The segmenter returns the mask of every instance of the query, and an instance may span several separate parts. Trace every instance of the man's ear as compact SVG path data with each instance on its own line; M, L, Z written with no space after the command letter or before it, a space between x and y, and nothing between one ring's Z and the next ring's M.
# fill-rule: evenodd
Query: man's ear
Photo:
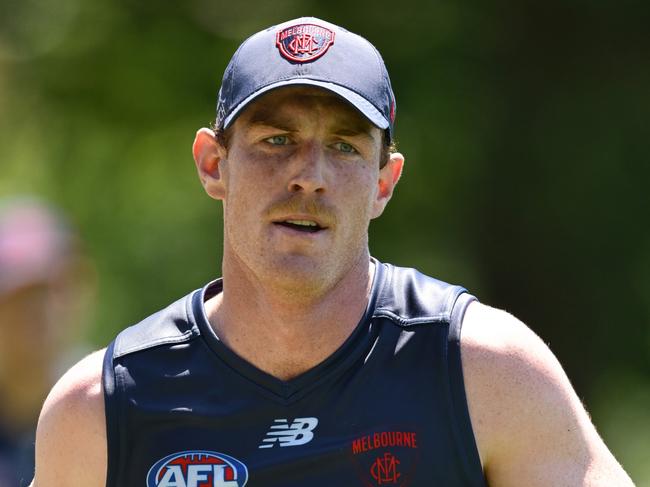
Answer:
M213 131L207 128L201 128L196 134L192 149L196 166L200 180L206 192L210 197L220 200L224 198L225 194L225 188L223 182L223 172L220 166L226 155L226 150L218 141Z
M379 175L377 197L374 203L372 218L376 218L381 215L392 196L395 187L401 176L405 159L402 153L391 153L387 163L380 170Z

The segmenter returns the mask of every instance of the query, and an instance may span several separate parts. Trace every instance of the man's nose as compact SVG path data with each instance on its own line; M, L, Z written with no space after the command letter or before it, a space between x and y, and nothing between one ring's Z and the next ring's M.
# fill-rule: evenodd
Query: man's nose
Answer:
M324 149L319 143L305 143L302 148L293 155L293 160L290 165L291 176L288 183L288 188L290 192L322 193L326 190L326 180L325 176L326 168L326 163Z

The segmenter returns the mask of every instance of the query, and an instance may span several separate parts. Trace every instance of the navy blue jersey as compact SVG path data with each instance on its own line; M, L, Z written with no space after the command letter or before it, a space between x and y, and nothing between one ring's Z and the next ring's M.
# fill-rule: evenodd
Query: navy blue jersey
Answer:
M106 410L108 447L108 487L302 487L381 486L426 487L486 486L471 426L464 390L460 354L460 328L465 308L474 298L461 287L449 285L412 270L378 263L366 313L350 337L328 359L294 379L284 382L252 366L220 342L206 319L203 302L221 291L222 283L219 279L119 334L107 350L103 376Z

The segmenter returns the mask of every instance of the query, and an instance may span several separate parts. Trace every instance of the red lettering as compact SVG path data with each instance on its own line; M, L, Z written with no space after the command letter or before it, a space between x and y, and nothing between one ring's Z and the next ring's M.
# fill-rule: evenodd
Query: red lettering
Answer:
M383 447L387 447L389 444L389 438L387 433L386 432L382 432L380 436L381 446Z
M390 453L386 452L383 457L378 457L371 466L370 471L371 475L379 485L386 483L390 483L395 484L401 476L401 474L396 467L401 463L398 459Z
M357 439L353 441L352 450L353 450L353 454L357 454L361 452L362 450L362 441L359 439Z
M411 447L412 449L412 433L404 432L403 434L404 446Z
M417 432L391 431L383 431L355 439L352 443L352 450L354 455L376 449L398 446L399 447L418 448L417 441Z
M314 39L312 35L308 34L302 34L298 36L294 36L287 46L294 54L305 53L311 54L317 47Z

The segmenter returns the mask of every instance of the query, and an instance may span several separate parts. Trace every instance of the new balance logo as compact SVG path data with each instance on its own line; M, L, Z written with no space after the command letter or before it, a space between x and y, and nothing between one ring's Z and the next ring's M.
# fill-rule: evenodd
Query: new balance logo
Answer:
M296 418L290 425L286 419L275 419L273 424L258 448L273 448L276 444L281 447L285 447L302 445L311 441L314 437L313 430L318 426L318 418L308 417L306 418Z

